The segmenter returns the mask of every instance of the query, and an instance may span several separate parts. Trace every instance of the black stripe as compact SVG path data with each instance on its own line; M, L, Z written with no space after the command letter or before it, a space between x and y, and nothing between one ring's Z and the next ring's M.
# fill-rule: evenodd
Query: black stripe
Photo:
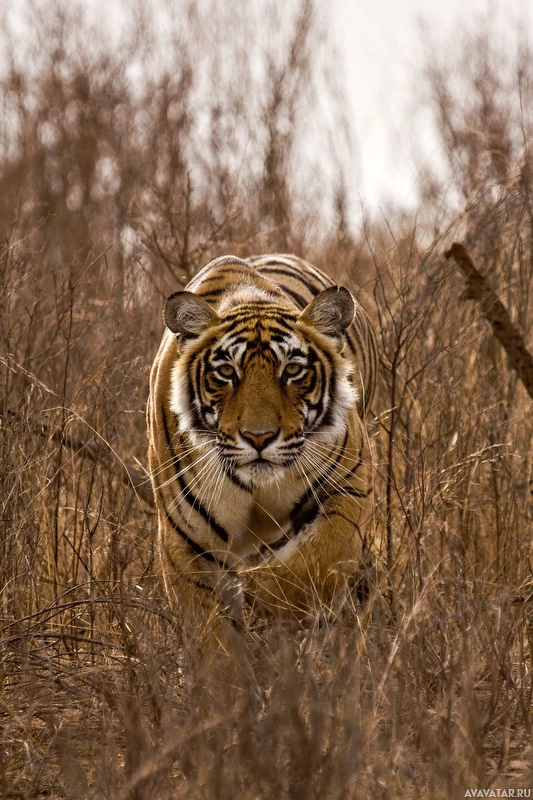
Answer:
M209 592L214 593L215 591L214 587L208 585L199 581L196 579L186 575L185 577L190 581L194 583L197 587L201 589Z
M294 272L290 272L287 267L283 268L275 267L267 267L259 269L263 273L270 275L281 275L300 282L312 295L314 297L322 291L321 287L314 285L304 278L301 273L294 270ZM283 283L279 284L283 291L287 291L287 289Z
M334 516L339 516L350 524L353 525L360 537L363 538L361 534L360 527L357 523L350 519L342 513L336 510L328 511L328 518Z
M220 346L216 347L213 354L215 359L224 360L228 361L230 359L229 348L242 343L248 341L248 336L241 336L237 335L236 337L232 337L230 342L229 342L224 349ZM229 332L225 334L227 336Z
M222 461L222 467L226 476L237 486L241 489L249 494L252 492L251 488L240 480L234 473L234 467L227 465Z
M242 266L249 269L250 265L241 259L230 255L231 256L224 256L216 259L203 267L191 280L184 289L190 291L194 291L194 287L202 283L206 276L210 274L211 271L221 266L228 265L236 266L234 265Z
M201 284L199 288L195 293L202 298L208 302L218 297L223 294L227 293L230 287L226 286L218 289L213 289L206 292L200 292ZM237 285L234 286L237 288Z
M343 487L341 493L347 494L354 497L365 498L369 496L372 492L372 486L370 486L369 489L364 491L355 489L352 487Z
M304 262L306 268L309 274L323 286L323 288L328 288L335 284L335 282L322 273L318 268L313 265Z
M304 309L308 304L306 299L301 295L293 290L292 290L285 286L282 287L283 292L291 297L295 301L299 308Z
M347 479L354 476L356 472L362 464L362 454L364 445L364 441L362 441L361 445L356 462L354 467L347 472L343 477L343 480Z
M238 333L249 330L246 326L251 324L255 327L258 320L258 308L247 305L239 308L238 312L228 315L224 320L230 323L220 336L226 336L232 333ZM277 308L268 310L261 309L261 322L276 323L286 330L292 332L297 320L297 316L286 309L277 306Z
M319 513L320 509L313 496L310 506L305 509L305 502L303 507L298 514L293 517L293 513L291 511L291 519L295 535L297 535L305 525L312 523Z
M344 439L339 451L335 459L321 476L317 477L308 489L304 493L298 502L296 503L291 512L291 521L298 515L307 501L313 496L314 499L313 493L332 473L344 454L344 449L346 445L348 437L348 431L346 431Z
M308 403L308 408L317 412L317 416L310 426L310 430L314 431L321 427L325 427L331 424L331 418L333 410L333 402L334 392L336 384L335 379L335 372L332 364L324 353L325 358L324 361L316 357L314 361L317 380L313 382L312 388L314 392L317 383L320 393L318 400L314 403ZM328 404L326 408L326 392L327 378L325 366L325 362L329 365L331 369L330 383L328 391Z
M173 448L167 423L165 408L162 414L165 433L168 448L171 454L176 473L177 478L184 497L193 509L202 516L202 517L224 542L228 542L229 538L227 531L214 519L196 497L186 483L181 472L180 462Z
M278 550L279 549L290 541L291 541L291 537L285 532L281 538L270 544L263 544L259 549L259 553L262 555L267 555L269 552Z
M329 279L317 268L300 259L289 255L279 254L276 256L258 256L252 257L248 260L251 266L262 272L264 268L272 266L280 265L294 271L296 278L302 273L310 275L315 280L324 288L328 288L335 284Z
M235 270L230 268L214 275L209 274L202 278L199 284L200 289L207 283L218 281L227 281L235 278L242 282L244 276L246 278L246 270L240 269ZM242 266L241 264L236 266ZM234 262L232 262L233 267Z
M163 506L167 520L170 522L173 528L187 544L193 552L209 561L220 565L220 563L211 552L205 550L186 534L176 522L167 508L165 503L163 501Z

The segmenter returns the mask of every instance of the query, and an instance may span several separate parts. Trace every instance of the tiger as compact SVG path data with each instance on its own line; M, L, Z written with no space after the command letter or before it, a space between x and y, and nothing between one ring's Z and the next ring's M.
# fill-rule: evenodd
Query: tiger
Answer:
M357 569L372 511L372 480L370 447L364 421L376 389L377 341L369 316L348 291L311 264L292 255L263 255L242 259L231 255L217 258L200 270L184 289L169 296L164 307L165 332L151 371L147 418L150 472L158 514L158 546L166 593L185 613L224 614L236 625L242 624L244 608L255 607L266 613L302 619L330 606Z

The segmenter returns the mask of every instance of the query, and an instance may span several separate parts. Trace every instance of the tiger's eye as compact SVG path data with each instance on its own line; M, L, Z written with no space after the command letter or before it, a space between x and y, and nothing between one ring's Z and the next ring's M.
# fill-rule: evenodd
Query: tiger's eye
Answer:
M229 378L233 376L235 372L234 367L229 364L221 364L217 369L218 372L224 377Z
M296 362L288 363L285 368L284 372L286 376L293 377L304 370L304 366Z

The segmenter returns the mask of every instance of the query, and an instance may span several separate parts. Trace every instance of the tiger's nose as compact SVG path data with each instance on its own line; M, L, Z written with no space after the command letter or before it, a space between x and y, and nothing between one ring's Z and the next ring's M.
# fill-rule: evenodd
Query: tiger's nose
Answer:
M265 448L269 443L275 439L279 431L279 428L278 431L252 432L253 431L240 431L241 436L250 443L259 452Z

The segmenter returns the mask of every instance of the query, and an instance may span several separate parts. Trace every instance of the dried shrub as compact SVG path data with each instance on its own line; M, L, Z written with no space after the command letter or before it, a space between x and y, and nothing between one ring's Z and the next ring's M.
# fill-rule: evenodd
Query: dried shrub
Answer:
M459 189L444 203L437 174L426 186L417 218L432 221L424 230L400 210L385 222L368 221L359 232L350 224L349 144L326 20L318 3L261 1L239 15L234 4L202 2L111 4L114 27L87 13L84 4L54 1L42 6L19 3L2 8L2 144L0 160L0 344L1 662L0 794L7 797L116 798L451 798L474 786L529 786L532 779L532 431L530 402L475 304L461 298L465 281L443 254L451 236L461 238L531 346L532 215L527 116L509 112L508 70L494 70L490 36L467 40L463 86L458 99L444 67L434 62L432 77L437 116ZM368 575L336 614L296 628L289 623L251 624L241 641L251 671L221 686L166 606L158 584L152 507L111 464L145 465L144 409L149 369L162 332L161 301L214 255L294 249L345 283L355 279L368 294L380 341L380 385L369 427L375 454L376 517L369 538ZM516 96L524 99L533 79L530 61L522 50Z

